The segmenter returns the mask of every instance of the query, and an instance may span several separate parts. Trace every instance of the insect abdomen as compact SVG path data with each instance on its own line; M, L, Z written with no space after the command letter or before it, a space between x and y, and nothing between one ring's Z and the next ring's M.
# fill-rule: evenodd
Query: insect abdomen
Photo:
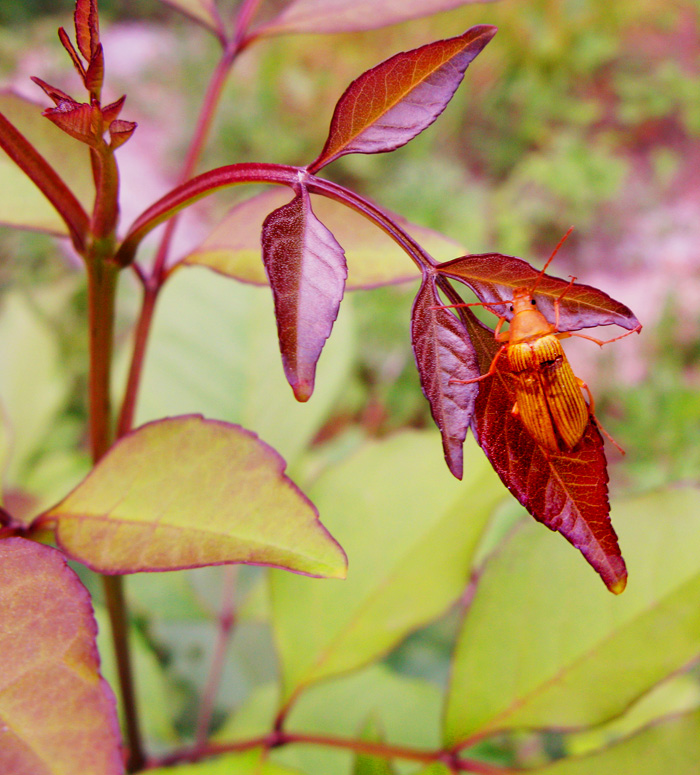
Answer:
M508 362L516 377L516 402L518 414L529 433L539 443L551 451L571 450L582 438L589 420L589 412L579 385L558 339L555 335L550 334L529 341L510 345L507 349Z

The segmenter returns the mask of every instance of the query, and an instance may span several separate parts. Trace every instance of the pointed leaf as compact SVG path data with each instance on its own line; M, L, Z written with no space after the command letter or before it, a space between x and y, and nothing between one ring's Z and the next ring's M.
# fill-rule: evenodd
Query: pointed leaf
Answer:
M58 36L62 45L69 55L76 70L84 81L85 78L85 68L78 52L73 45L67 33L63 27L60 27L58 31Z
M121 146L130 138L137 127L136 122L121 120L113 120L109 126L110 142L111 148L115 149Z
M101 573L114 573L174 569L235 562L278 566L310 575L344 577L346 561L342 550L321 524L313 506L283 473L284 462L279 455L250 432L229 424L191 416L157 421L140 428L118 442L79 486L43 517L57 522L57 539L66 552Z
M332 234L313 214L307 191L302 188L301 192L288 204L271 213L263 223L262 238L263 259L273 294L280 346L285 373L298 401L307 401L313 392L316 366L321 351L337 317L344 290L347 273L344 251Z
M445 108L459 85L468 66L495 34L497 28L479 24L460 36L435 42L411 51L399 53L363 74L349 86L336 105L326 143L319 157L310 165L309 170L315 172L341 156L350 153L377 153L391 151L405 144L433 123Z
M31 80L41 88L57 106L62 102L74 103L76 105L80 104L71 97L60 89L49 84L38 77L32 76Z
M310 32L315 33L347 32L372 29L430 15L469 4L478 0L402 0L399 4L393 0L291 0L277 16L257 30L256 34L267 35Z
M559 330L568 331L591 327L614 324L629 330L639 327L639 322L630 309L597 288L577 283L570 285L569 281L560 278L544 275L538 285L535 296L538 308L551 323L555 320L554 301L568 288L560 303ZM533 288L540 274L528 263L518 258L494 253L468 255L443 263L438 268L438 272L468 285L483 302L509 302L513 297L513 291L519 287ZM507 303L492 308L497 314L511 320L512 314Z
M3 656L3 667L0 676L0 771L7 774L60 775L67 773L98 772L105 775L120 775L123 771L114 697L99 673L99 658L95 644L96 628L88 593L60 553L48 547L18 537L0 541L0 652Z
M126 99L126 95L124 95L114 102L106 106L102 107L103 124L108 127L114 120L118 119Z
M97 5L96 0L77 0L74 15L77 47L87 62L91 61L99 43L99 33Z
M534 525L526 523L486 566L460 635L455 654L445 722L445 738L449 746L503 730L546 727L571 728L595 726L618 715L650 689L700 656L700 561L697 550L700 539L700 489L688 488L655 493L615 504L614 516L630 567L630 584L625 594L617 598L607 594L568 547ZM502 637L504 621L517 637Z
M560 533L580 551L611 591L619 593L624 590L627 574L609 514L607 462L600 433L591 419L580 443L571 452L549 453L532 438L521 421L512 411L515 401L511 374L507 372L506 361L502 357L495 375L480 382L472 423L474 435L505 485L534 518ZM469 331L480 357L482 373L486 373L493 357L499 348L491 331L469 314L467 318Z
M470 564L478 539L495 504L504 493L474 444L466 448L465 482L460 484L449 475L435 455L436 433L403 433L381 443L369 445L319 479L312 489L314 501L327 522L342 539L350 560L350 572L345 583L312 586L303 579L292 579L290 574L274 573L271 579L273 624L280 656L285 700L313 682L354 669L384 654L412 630L436 617L461 594L470 572Z
M351 209L326 197L311 195L314 212L333 234L345 250L348 267L347 289L367 288L414 279L418 276L417 270L404 251L374 224ZM185 263L203 265L227 276L250 283L265 284L266 278L260 255L260 232L264 218L274 209L283 205L289 198L288 191L275 187L236 205L221 223L201 245L185 258ZM397 213L387 212L388 216L438 260L462 252L459 244L429 229L410 223Z
M99 42L89 62L84 81L86 89L93 94L99 94L103 84L104 76L104 57L102 44Z
M432 416L441 433L445 458L449 468L455 477L461 480L463 465L463 444L472 416L475 399L479 389L477 384L466 385L454 383L452 379L467 380L479 375L479 366L476 354L462 321L449 310L439 308L442 303L431 276L424 280L414 302L411 327L412 343L423 392L430 404Z
M222 26L216 5L215 0L162 0L160 1L178 10L218 35L222 35Z

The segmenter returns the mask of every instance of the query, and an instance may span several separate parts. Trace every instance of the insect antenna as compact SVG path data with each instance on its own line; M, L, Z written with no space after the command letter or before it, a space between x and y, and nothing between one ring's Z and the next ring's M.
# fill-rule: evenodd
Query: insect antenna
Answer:
M559 241L542 269L538 275L534 285L529 293L533 296L547 268L575 227L571 226Z

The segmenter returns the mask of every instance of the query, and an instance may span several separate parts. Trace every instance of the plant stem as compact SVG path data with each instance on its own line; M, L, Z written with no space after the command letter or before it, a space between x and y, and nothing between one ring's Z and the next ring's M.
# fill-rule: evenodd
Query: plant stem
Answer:
M220 685L228 647L235 621L234 595L237 572L237 567L228 565L224 567L222 583L222 592L221 609L219 615L219 627L217 639L214 649L209 676L203 694L196 727L195 740L195 746L201 746L205 744L211 723L216 696Z

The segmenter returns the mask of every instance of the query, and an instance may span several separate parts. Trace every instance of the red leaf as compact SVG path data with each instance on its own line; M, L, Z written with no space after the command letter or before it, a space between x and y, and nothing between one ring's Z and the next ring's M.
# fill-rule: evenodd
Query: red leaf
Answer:
M102 107L102 113L104 125L108 126L117 119L122 109L126 99L126 95L124 95L116 101L106 106Z
M110 124L109 129L110 138L111 140L110 145L112 149L116 149L125 143L131 137L137 126L135 122L120 120L115 120Z
M78 52L77 52L64 28L62 26L58 31L59 38L64 48L70 56L75 68L83 80L85 80L85 68L81 60Z
M411 51L399 53L363 74L350 85L337 103L331 123L328 138L321 154L308 168L314 173L340 156L350 153L377 153L391 151L405 144L435 121L445 108L461 82L466 68L496 33L496 27L480 25L455 38L435 42Z
M274 211L265 219L262 232L263 259L274 298L280 346L285 373L298 401L307 401L313 392L316 364L337 316L347 277L347 269L344 252L331 233L313 214L306 189L302 188L299 194L288 204Z
M99 95L104 79L104 57L102 44L98 44L90 60L85 76L84 83L87 90L94 94Z
M43 114L61 129L74 138L90 145L95 146L99 137L99 131L95 126L95 117L94 112L99 109L85 103L70 102L62 101L54 108L47 109Z
M77 0L74 16L77 46L79 50L87 61L91 62L99 44L99 33L97 5L95 0Z
M540 273L522 259L495 253L468 255L440 264L437 270L441 274L467 284L483 302L511 301L515 287L533 287ZM598 326L614 324L629 330L639 327L639 322L630 309L597 288L574 282L560 301L559 331L569 331ZM571 283L561 278L544 275L538 285L535 296L538 308L551 323L555 318L554 302ZM510 321L512 314L507 304L491 308Z
M99 673L99 659L95 643L96 626L88 593L57 550L20 538L10 538L0 542L0 650L4 658L0 679L0 700L2 723L0 727L0 771L6 775L25 773L98 773L105 775L121 775L123 769L114 696Z
M580 551L611 591L621 593L626 585L627 572L609 516L608 478L602 437L592 420L574 452L548 453L534 441L518 418L511 413L514 401L509 375L503 367L492 377L481 381L472 421L472 428L477 440L505 485L536 520L559 532ZM467 310L466 319L470 335L479 355L482 373L486 371L499 347L490 330L478 322L471 312Z
M75 105L80 104L66 93L56 87L52 86L36 76L32 76L31 80L39 86L56 105L58 105L62 102L71 103Z
M463 443L471 420L478 384L465 385L451 382L452 379L467 380L479 375L479 367L476 354L462 322L450 310L438 307L442 304L435 288L434 277L424 280L414 301L411 330L413 347L423 392L430 404L432 416L441 432L445 457L449 469L456 478L461 479L463 466Z
M305 32L322 33L346 32L372 29L426 16L455 8L475 2L475 0L400 0L331 0L293 0L284 7L280 14L257 30L255 34L268 35Z

